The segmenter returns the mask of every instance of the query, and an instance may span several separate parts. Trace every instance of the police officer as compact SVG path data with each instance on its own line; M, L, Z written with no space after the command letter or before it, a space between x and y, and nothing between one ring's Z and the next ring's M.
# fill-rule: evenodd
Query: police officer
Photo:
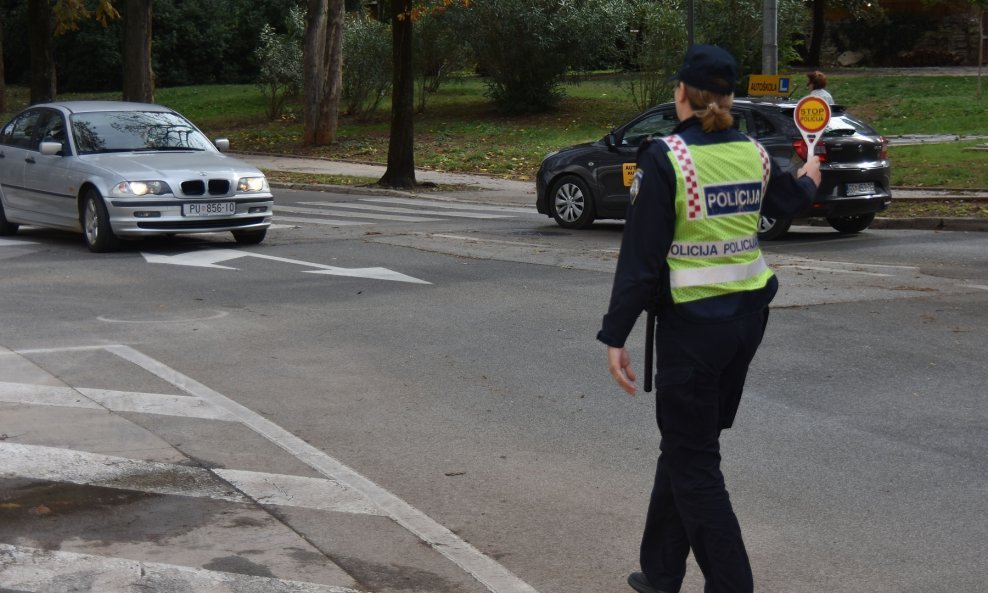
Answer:
M730 111L737 79L737 65L731 54L716 46L691 46L676 76L675 104L680 123L672 135L640 146L610 304L597 338L608 346L608 369L619 386L634 396L635 380L625 342L641 312L648 306L656 311L656 415L661 435L660 452L640 550L641 571L630 574L628 584L641 593L679 593L691 548L705 579L705 593L752 593L753 579L740 528L732 508L720 468L719 434L733 423L750 361L761 341L768 317L768 306L777 291L777 280L763 259L756 237L760 216L791 217L811 201L820 182L819 160L814 156L794 174L780 171L758 143L734 129Z

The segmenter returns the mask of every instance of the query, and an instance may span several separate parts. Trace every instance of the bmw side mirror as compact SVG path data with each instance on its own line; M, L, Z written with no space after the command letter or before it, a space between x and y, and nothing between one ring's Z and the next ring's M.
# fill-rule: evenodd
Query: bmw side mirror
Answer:
M220 152L225 152L229 150L230 144L229 139L225 138L218 138L214 140L214 144Z
M59 155L63 152L63 145L59 142L48 141L44 141L40 143L40 150L41 154L50 156Z
M615 149L617 142L616 136L613 132L605 135L605 143L609 149Z

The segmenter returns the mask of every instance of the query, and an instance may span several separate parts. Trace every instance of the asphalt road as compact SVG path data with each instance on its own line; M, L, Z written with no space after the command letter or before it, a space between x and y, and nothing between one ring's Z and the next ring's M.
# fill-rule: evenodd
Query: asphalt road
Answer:
M225 235L130 243L119 254L92 255L78 236L30 228L0 244L4 270L0 316L0 458L0 590L100 590L98 570L157 591L233 591L222 579L254 579L270 591L572 592L625 593L625 574L636 569L637 547L658 441L650 395L627 396L609 381L603 347L593 339L608 297L622 225L604 222L585 232L564 231L528 207L502 207L280 190L277 225L262 245L241 250ZM758 590L768 593L982 591L988 568L988 472L985 305L988 300L988 233L875 230L846 238L822 227L795 227L789 238L765 246L783 284L736 423L723 439L724 470L747 539ZM703 590L692 565L683 592ZM640 327L630 341L633 358L642 356Z

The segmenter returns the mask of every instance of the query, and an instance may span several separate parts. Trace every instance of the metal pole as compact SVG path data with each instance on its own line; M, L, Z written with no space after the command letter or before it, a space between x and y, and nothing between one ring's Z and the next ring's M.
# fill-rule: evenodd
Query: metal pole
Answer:
M763 0L763 39L762 62L762 73L772 75L778 74L778 0Z
M694 43L694 0L688 0L687 5L687 21L688 43L688 47L691 47Z

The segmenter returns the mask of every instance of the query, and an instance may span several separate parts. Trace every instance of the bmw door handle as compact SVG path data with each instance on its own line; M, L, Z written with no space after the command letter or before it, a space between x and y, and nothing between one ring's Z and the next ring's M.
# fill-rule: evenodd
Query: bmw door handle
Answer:
M35 164L36 162L33 156L28 156L30 157L26 157L25 160L26 162L31 164Z

